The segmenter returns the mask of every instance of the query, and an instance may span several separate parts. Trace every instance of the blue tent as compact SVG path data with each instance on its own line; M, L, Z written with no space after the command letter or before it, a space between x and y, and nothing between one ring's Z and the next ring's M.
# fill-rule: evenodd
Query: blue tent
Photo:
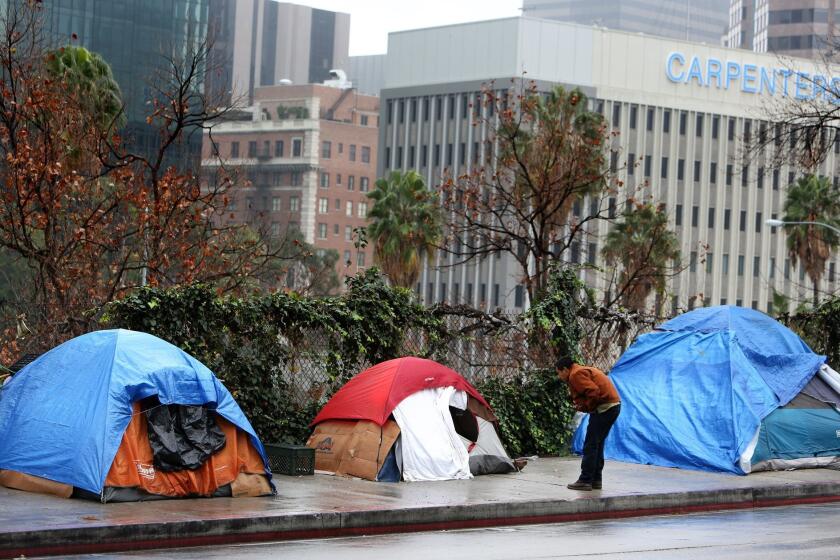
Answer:
M103 490L105 480L132 415L132 403L156 395L161 404L205 405L249 435L253 445L268 466L264 449L251 425L229 392L206 366L180 349L150 334L125 330L104 330L79 336L49 351L17 373L0 391L0 468L32 475L63 483L98 494Z
M719 306L695 310L670 320L651 333L641 336L622 356L609 374L622 399L622 411L605 444L605 457L620 461L741 474L750 473L757 432L766 417L795 398L812 379L826 358L812 352L798 336L775 320L757 311L731 306ZM581 451L587 423L585 418L575 434L573 451Z

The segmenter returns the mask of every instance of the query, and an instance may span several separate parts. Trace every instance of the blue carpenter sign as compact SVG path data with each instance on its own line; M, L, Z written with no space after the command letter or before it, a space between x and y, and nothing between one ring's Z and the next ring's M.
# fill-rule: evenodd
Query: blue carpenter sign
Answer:
M791 97L802 100L819 99L835 104L840 104L840 77L828 77L818 74L811 74L786 68L770 67L728 60L724 61L713 57L703 58L696 56L689 58L682 53L674 51L668 55L665 67L666 76L674 83L694 84L704 87L712 87L725 90L738 89L742 92L763 95Z

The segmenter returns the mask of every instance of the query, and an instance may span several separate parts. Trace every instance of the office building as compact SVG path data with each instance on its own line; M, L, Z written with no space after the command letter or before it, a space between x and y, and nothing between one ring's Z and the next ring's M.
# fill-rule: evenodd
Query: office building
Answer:
M351 56L348 63L347 76L354 86L361 94L378 96L384 84L384 78L386 54L373 55Z
M719 44L728 24L727 11L729 0L527 0L523 0L523 16L557 20L587 25L594 25L613 29L714 44Z
M837 0L730 0L730 25L727 35L727 46L788 56L816 59L821 59L830 51L837 34L836 26L840 21L840 14L836 13Z
M355 249L353 229L365 225L370 202L366 195L373 187L376 179L379 99L375 97L361 95L352 88L310 84L256 87L254 92L255 102L247 111L249 118L221 123L213 128L214 146L206 133L203 154L203 167L211 177L222 162L237 173L238 184L234 189L230 214L233 220L263 227L274 237L284 236L290 228L300 230L305 240L320 250L334 249L340 255L339 274L352 273L372 264L372 247Z
M215 49L213 67L220 69L208 78L208 90L215 92L232 92L232 97L247 104L254 102L254 88L289 82L296 84L321 83L329 78L329 71L333 69L346 70L349 47L350 14L332 12L275 0L209 0L211 7L210 37Z
M633 195L665 204L687 268L668 282L673 301L661 302L663 312L707 304L733 304L771 311L774 291L787 295L794 302L808 300L812 284L801 265L794 267L787 254L784 231L766 226L765 220L782 216L786 189L803 171L790 165L774 168L764 159L745 159L745 143L767 131L760 117L768 101L794 95L810 96L808 83L796 78L772 55L545 20L512 18L390 34L381 109L379 175L394 169L416 169L432 187L439 185L446 167L456 176L469 171L487 138L488 126L473 126L477 116L469 107L485 87L505 88L524 79L535 81L540 91L548 91L556 84L580 88L591 98L592 108L602 113L618 134L611 147L622 161L640 162L616 171L624 187L610 199L610 207ZM427 302L444 300L486 307L523 308L524 302L520 268L504 252L497 258L476 259L466 265L454 266L453 256L440 253L438 265L424 269L418 291ZM610 224L600 219L562 259L603 265L600 250ZM838 184L839 142L816 171ZM839 289L836 272L840 257L835 252L819 286L824 293ZM585 281L602 293L608 289L603 274L591 269L582 273ZM795 60L801 72L819 73L812 61ZM576 212L587 212L593 200L584 200Z
M121 89L128 122L125 137L133 149L143 152L155 150L159 135L144 122L149 111L150 84L168 59L176 58L194 50L206 40L209 0L52 0L40 4L43 8L43 24L47 42L52 46L78 44L98 53L111 65L114 76ZM201 144L199 138L176 147L173 157L178 162L198 162Z

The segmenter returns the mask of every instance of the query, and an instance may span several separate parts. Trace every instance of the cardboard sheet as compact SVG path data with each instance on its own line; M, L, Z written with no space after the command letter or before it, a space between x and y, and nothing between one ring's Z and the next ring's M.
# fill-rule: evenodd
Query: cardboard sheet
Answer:
M339 475L374 480L382 466L389 451L401 432L394 420L389 420L381 427L372 421L327 421L319 424L306 444L315 450L315 470L330 472Z

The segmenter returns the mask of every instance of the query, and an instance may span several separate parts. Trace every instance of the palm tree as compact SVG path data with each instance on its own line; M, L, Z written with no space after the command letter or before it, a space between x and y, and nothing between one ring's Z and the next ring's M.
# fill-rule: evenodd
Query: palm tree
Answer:
M832 188L827 178L810 174L800 178L788 191L784 207L784 222L819 222L840 228L840 193ZM829 228L814 224L786 225L788 254L794 267L799 259L813 283L813 304L816 309L819 303L818 286L832 249L840 244L840 237Z
M83 47L70 45L46 53L46 68L52 77L63 79L66 85L77 95L79 100L96 118L99 125L105 129L112 128L117 130L126 124L120 88L113 76L110 65L99 54L89 51Z
M386 178L376 180L375 189L367 195L374 203L368 215L370 222L366 233L374 246L374 256L380 267L394 285L412 288L418 279L422 257L432 258L435 246L441 238L441 211L436 195L427 189L421 176L413 170L405 173L394 171Z
M643 310L648 296L654 290L659 294L664 293L667 277L673 269L672 263L680 259L679 241L674 232L668 229L668 218L663 205L656 206L647 203L633 205L607 234L602 254L609 265L620 267L616 297L627 308L639 311Z

